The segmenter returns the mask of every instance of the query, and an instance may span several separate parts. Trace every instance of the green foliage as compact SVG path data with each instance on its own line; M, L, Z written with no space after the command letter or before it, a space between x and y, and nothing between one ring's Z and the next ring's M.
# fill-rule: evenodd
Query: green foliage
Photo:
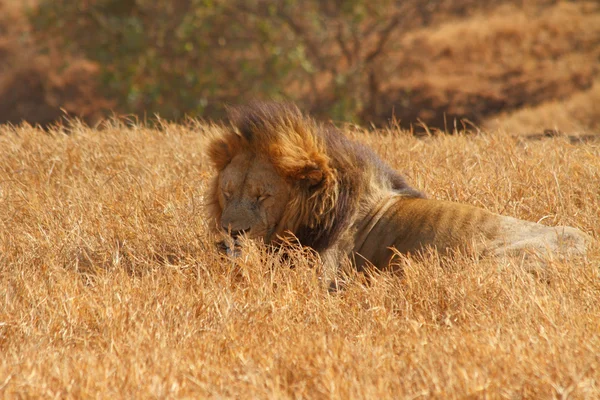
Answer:
M163 118L178 119L187 114L195 116L221 117L223 103L240 103L255 98L287 99L295 101L314 113L342 120L371 120L377 113L377 103L383 82L386 78L386 58L397 42L397 36L415 26L428 23L431 14L449 1L430 1L425 8L420 0L397 1L389 0L353 0L341 2L323 2L318 0L78 0L40 0L39 7L29 16L42 42L95 61L101 66L104 95L117 101L118 112L142 115L160 114Z

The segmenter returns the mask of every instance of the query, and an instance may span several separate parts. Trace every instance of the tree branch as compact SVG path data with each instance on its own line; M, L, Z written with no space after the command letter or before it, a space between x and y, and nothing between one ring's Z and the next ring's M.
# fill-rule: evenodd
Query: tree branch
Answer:
M400 13L396 13L392 18L385 28L381 30L378 42L374 50L367 54L365 58L365 64L369 64L373 62L383 51L385 46L390 38L393 31L396 28L400 21Z

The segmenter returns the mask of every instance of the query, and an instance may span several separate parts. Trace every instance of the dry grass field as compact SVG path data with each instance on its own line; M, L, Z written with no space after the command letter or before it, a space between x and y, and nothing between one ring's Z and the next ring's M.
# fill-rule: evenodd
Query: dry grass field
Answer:
M544 278L523 271L518 262L504 262L460 256L443 266L435 254L403 261L404 277L383 273L370 277L350 274L347 290L331 295L320 286L318 261L311 254L298 252L285 259L250 244L240 260L231 262L218 255L202 215L203 191L211 173L204 155L206 124L166 125L159 129L113 124L98 131L75 124L48 133L29 127L0 127L0 398L442 398L600 398L600 249L596 244L585 259L551 260ZM547 224L569 224L600 238L600 142L577 143L562 136L533 141L496 129L479 135L445 135L417 138L395 128L373 134L348 126L347 134L368 145L431 197L465 202L493 211Z

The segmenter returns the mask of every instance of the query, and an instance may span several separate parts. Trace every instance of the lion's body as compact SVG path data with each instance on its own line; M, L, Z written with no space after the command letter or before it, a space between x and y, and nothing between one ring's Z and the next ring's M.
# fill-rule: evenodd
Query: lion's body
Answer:
M523 250L532 250L539 254L554 251L570 251L582 254L585 250L585 234L572 227L551 227L496 214L473 206L443 201L392 195L373 211L372 216L360 222L354 242L353 252L359 256L354 263L360 268L367 260L378 268L386 268L395 252L382 250L394 248L399 253L415 253L428 247L432 247L443 253L459 250L480 253L484 252L493 255L511 255Z
M218 171L209 194L209 216L219 229L274 243L291 234L303 245L311 247L320 253L329 271L335 271L342 258L349 257L360 270L367 263L385 269L395 251L402 253L417 253L429 246L444 252L464 249L493 254L511 253L525 250L583 252L589 237L578 229L567 227L551 227L499 215L472 206L442 201L425 199L418 191L411 189L400 175L388 166L369 149L348 139L337 130L320 126L300 113L294 106L268 103L260 103L238 111L234 118L235 130L226 130L210 144L209 154Z
M372 214L359 223L354 244L353 252L359 255L358 265L362 264L365 259L379 268L383 268L388 264L393 254L392 250L386 251L381 250L394 248L401 253L414 253L429 246L445 252L451 249L465 249L469 246L493 237L498 230L498 222L495 215L484 210L465 205L440 201L391 195L383 201L374 209Z

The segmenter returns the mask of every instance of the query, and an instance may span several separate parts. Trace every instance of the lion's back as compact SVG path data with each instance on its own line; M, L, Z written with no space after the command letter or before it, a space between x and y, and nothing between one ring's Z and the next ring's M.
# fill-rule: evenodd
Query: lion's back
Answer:
M497 214L469 205L445 201L406 197L394 195L389 198L387 204L370 216L370 222L359 226L354 252L360 256L355 256L359 269L367 260L378 268L386 268L395 251L404 254L415 254L429 247L434 248L443 254L451 253L457 250L469 251L497 256L511 256L527 254L547 255L551 253L560 254L585 254L587 244L592 241L591 237L578 229L564 226L553 227Z
M431 247L443 252L464 247L494 237L498 230L498 216L485 210L468 205L428 199L408 197L399 195L392 195L386 200L387 204L376 206L374 214L366 217L367 222L359 223L355 243L354 252L358 254L358 259L366 260L381 269L387 266L393 254L391 247L404 254L414 254L427 248Z

